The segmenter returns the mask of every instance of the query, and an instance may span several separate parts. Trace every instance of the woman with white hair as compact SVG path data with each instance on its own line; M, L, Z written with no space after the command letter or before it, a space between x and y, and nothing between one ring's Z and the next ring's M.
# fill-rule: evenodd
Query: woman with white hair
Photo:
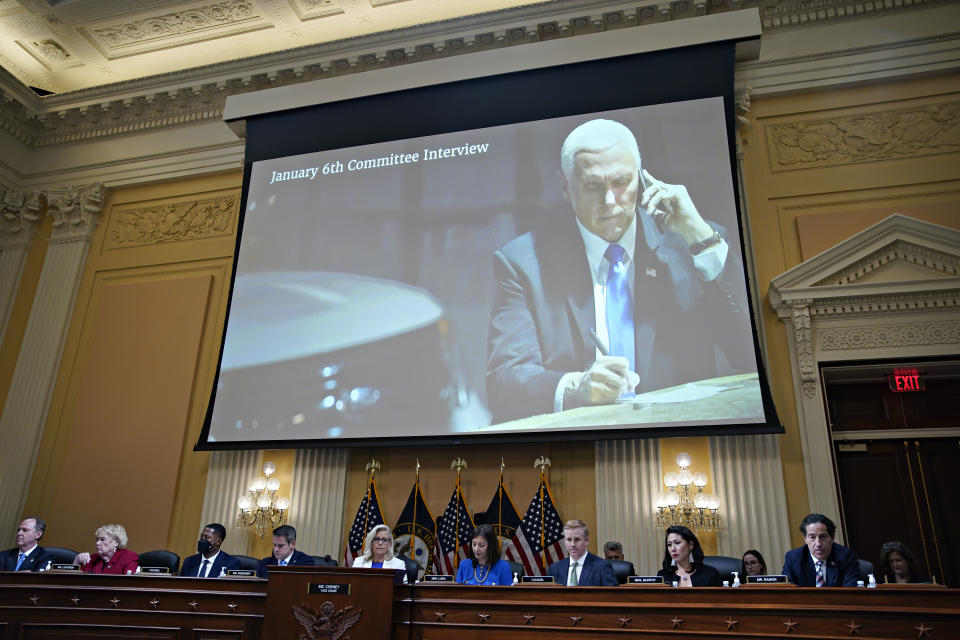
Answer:
M96 554L92 554L85 552L78 554L74 560L74 564L81 565L82 571L87 573L106 574L131 574L136 572L139 562L138 554L125 548L129 539L123 526L118 524L108 524L97 529L95 533Z
M389 526L382 524L378 524L366 536L364 544L364 554L355 558L353 568L373 568L406 569L406 565L402 559L394 556L393 545L393 536Z

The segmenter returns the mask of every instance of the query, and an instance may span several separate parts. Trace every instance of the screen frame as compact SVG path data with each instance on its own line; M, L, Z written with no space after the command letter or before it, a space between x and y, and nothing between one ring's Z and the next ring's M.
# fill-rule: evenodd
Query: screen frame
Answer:
M293 155L592 112L720 96L723 100L731 175L738 176L734 132L734 61L738 39L536 68L374 94L249 116L245 122L247 142L238 230L226 317L229 318L253 162ZM765 422L723 425L623 426L617 428L542 432L448 433L432 436L409 436L208 442L208 438L225 339L221 339L215 378L203 427L195 450L219 450L226 449L444 445L470 443L490 443L552 441L602 440L635 437L666 437L785 432L775 411L760 352L751 287L747 287L752 333ZM618 87L625 78L634 78L651 69L674 80L666 91L657 83L638 82L627 91L570 91L566 88L588 80L594 86ZM739 197L735 202L739 227L743 227ZM547 98L536 102L522 99L529 94ZM696 67L699 73L686 75L682 70ZM338 126L310 127L316 123L334 123ZM746 265L746 246L741 242L742 259ZM704 74L713 79L708 87L702 82ZM514 99L491 100L490 96L506 96Z

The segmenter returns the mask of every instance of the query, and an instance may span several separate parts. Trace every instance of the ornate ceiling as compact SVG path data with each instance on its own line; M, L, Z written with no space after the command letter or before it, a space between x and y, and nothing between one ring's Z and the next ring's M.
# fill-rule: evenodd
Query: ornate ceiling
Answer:
M0 0L0 64L23 84L58 94L189 68L395 30L425 23L445 21L527 5L555 3L532 0L199 0L179 2L168 0Z

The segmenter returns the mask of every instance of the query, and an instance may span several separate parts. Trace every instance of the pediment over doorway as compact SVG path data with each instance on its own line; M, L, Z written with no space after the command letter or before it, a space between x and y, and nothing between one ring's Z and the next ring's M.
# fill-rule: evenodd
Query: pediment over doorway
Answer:
M898 295L910 297L929 295L938 297L947 291L960 289L960 231L898 214L894 214L874 225L846 239L778 276L771 281L770 302L778 311L793 300L815 301Z

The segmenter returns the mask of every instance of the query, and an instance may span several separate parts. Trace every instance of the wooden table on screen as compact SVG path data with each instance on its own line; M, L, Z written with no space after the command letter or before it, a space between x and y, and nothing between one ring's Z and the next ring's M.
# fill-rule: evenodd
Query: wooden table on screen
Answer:
M740 423L754 421L762 422L764 418L762 402L759 387L758 374L754 372L707 379L689 383L693 387L719 387L723 390L711 396L679 402L662 403L644 402L640 404L624 403L577 408L554 413L542 414L476 429L475 433L496 433L504 431L547 429L594 426L611 426L631 424L642 425L646 424L657 425L673 422L681 422L686 425L707 423L711 424ZM687 385L680 385L642 394L641 400L672 392Z
M501 638L527 640L590 639L632 637L651 639L760 638L812 638L823 639L858 638L954 640L960 637L960 591L936 586L884 585L877 589L853 588L797 588L790 585L726 588L618 587L614 588L537 586L473 587L454 585L398 586L397 597L407 606L394 606L394 613L410 610L409 621L394 621L394 637L398 640L491 640Z
M170 576L140 575L125 576L58 573L0 572L0 640L49 640L67 638L137 638L191 640L212 640L216 639L257 640L261 638L267 587L265 580L220 579L216 580Z

